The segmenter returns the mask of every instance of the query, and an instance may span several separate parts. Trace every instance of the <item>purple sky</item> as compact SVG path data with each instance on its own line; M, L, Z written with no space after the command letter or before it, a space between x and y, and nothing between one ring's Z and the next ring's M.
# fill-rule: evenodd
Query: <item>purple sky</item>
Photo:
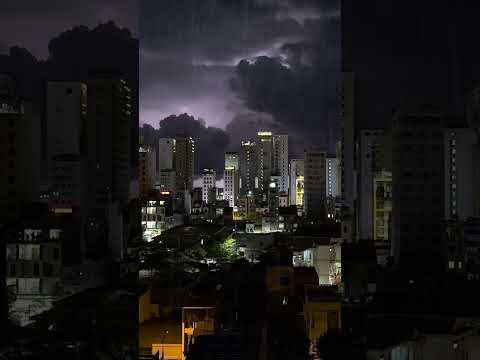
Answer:
M307 21L315 21L323 17L339 16L336 11L323 10L314 3L319 1L297 0L238 0L233 6L231 1L164 1L144 0L140 12L140 90L141 94L140 111L140 123L147 123L157 128L159 120L171 114L186 113L205 120L207 125L224 128L231 122L234 117L247 111L237 95L230 90L229 79L233 77L236 64L243 59L251 59L264 55L278 58L282 61L286 60L286 55L281 48L285 43L308 41L312 36L304 25Z

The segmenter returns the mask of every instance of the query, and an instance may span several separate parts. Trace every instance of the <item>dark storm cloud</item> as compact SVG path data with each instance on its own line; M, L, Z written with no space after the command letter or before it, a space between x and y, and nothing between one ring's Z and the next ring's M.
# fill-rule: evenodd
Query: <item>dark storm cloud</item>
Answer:
M311 21L333 18L338 19L338 9L336 1L281 1L247 0L243 1L219 0L194 1L190 0L169 0L160 2L151 0L142 1L141 11L140 30L142 40L140 54L141 70L142 112L141 121L154 124L161 118L171 113L187 112L205 118L208 124L224 127L239 113L246 110L228 87L229 78L234 75L234 66L242 59L253 59L259 56L270 56L286 62L292 55L283 45L313 40Z
M205 121L200 118L196 118L185 113L186 114L174 115L168 116L159 122L159 129L154 129L150 124L144 124L141 129L141 133L145 144L151 145L156 147L158 144L158 139L163 137L172 138L178 135L182 136L191 136L195 141L195 174L200 174L202 168L214 167L219 175L223 174L224 160L223 155L227 149L229 138L227 134L224 130L206 125Z
M237 67L236 78L231 81L231 88L238 93L244 101L247 107L253 110L271 114L273 118L291 131L293 141L299 143L301 138L306 148L310 144L326 148L333 149L333 142L338 133L339 97L340 73L339 24L337 19L325 19L309 20L305 25L312 33L318 35L301 42L286 43L281 47L287 55L287 64L283 64L276 59L268 57L261 57L253 61L242 61Z
M76 25L96 26L98 23L113 20L122 27L127 27L136 35L138 28L138 0L85 0L81 1L65 0L44 0L40 1L22 0L3 0L1 5L0 18L0 27L3 39L7 41L9 46L17 45L29 49L36 57L45 58L49 55L47 45L49 40L66 29Z
M301 151L311 142L320 142L325 146L329 145L328 138L337 114L336 104L330 107L333 97L338 100L337 82L340 59L339 50L339 13L337 0L300 0L247 0L243 1L223 0L194 1L190 0L167 0L162 2L147 0L142 3L140 24L141 44L140 56L141 122L156 125L159 120L170 114L188 113L205 119L207 124L225 129L231 140L228 148L237 149L241 139L254 138L257 130L270 130L291 134L292 149ZM237 66L242 59L248 59L251 67L256 69L252 86L246 86L246 81L237 72ZM236 78L236 87L230 87L231 80ZM257 66L253 64L257 58L261 58Z

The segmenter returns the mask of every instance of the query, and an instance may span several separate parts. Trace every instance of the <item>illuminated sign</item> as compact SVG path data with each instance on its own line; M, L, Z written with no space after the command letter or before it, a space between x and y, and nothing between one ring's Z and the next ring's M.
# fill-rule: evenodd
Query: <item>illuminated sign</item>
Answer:
M72 208L57 208L53 211L57 214L66 214L71 213L73 212Z

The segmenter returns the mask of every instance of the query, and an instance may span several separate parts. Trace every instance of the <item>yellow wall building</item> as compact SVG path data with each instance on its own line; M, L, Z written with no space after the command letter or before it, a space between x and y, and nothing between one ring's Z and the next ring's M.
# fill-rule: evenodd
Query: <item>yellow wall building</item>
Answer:
M334 288L326 286L321 286L319 287L307 287L305 290L305 299L303 307L303 311L306 329L306 334L311 342L315 342L318 338L324 334L330 329L341 329L341 298Z

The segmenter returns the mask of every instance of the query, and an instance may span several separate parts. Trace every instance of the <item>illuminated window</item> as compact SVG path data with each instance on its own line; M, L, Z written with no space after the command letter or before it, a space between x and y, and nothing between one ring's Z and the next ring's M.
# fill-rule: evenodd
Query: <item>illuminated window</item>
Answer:
M453 261L449 261L448 264L449 269L454 269L455 267L455 262Z

